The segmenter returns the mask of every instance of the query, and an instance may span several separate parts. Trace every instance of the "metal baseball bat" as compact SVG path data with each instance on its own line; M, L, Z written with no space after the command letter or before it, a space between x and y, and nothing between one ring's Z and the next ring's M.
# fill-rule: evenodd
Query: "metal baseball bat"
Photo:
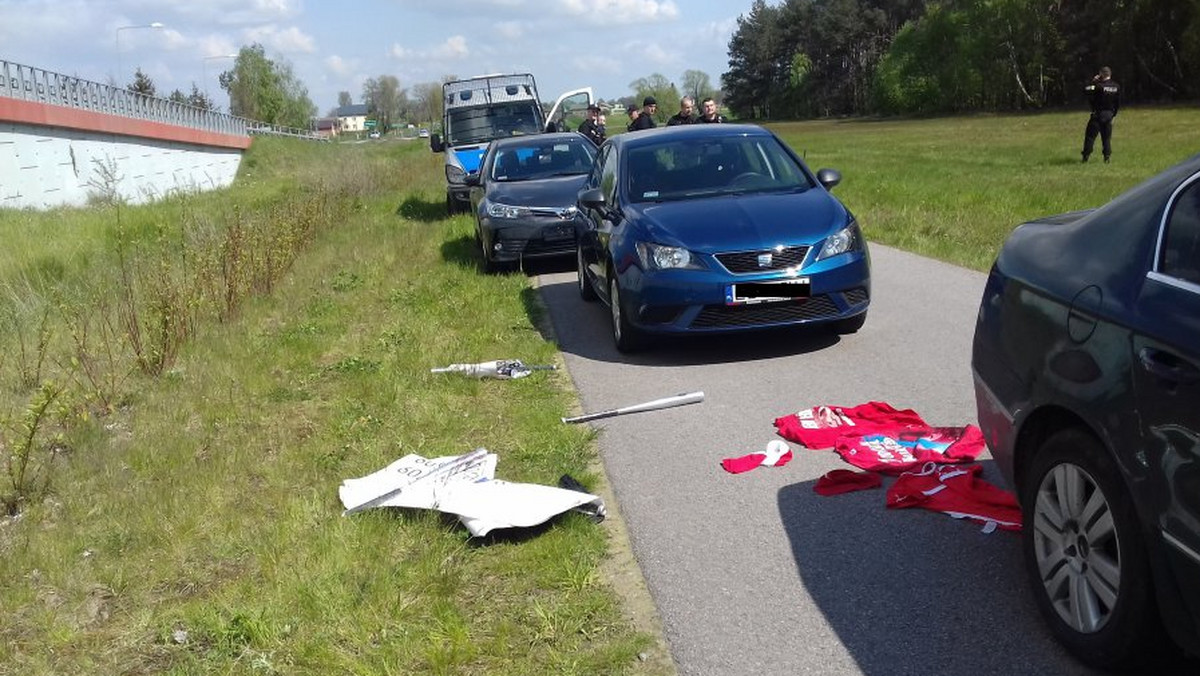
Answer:
M674 396L658 399L643 403L579 416L560 418L565 423L579 423L604 418L628 414L674 407L702 402L705 394L701 391L687 393L682 393Z

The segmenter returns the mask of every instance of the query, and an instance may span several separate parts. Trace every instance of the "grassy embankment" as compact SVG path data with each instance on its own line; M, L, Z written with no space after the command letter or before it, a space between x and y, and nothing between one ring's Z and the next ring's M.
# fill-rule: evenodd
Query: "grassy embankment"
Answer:
M522 381L480 382L429 375L430 365L516 356L538 364L555 360L554 342L537 329L541 317L535 294L521 275L486 277L476 271L469 217L443 218L440 160L417 141L325 146L257 139L235 188L149 206L0 214L0 430L7 471L0 498L14 518L0 524L0 673L342 673L385 674L662 673L661 661L636 659L653 641L632 627L601 570L611 548L605 529L571 514L532 537L473 544L459 526L428 513L371 512L341 519L335 490L342 479L367 473L406 453L452 454L483 446L500 453L500 477L551 484L564 472L596 486L588 431L558 423L573 401L566 373L537 374ZM1001 239L1024 218L1096 205L1193 152L1194 110L1129 110L1118 118L1114 164L1077 164L1084 117L1078 113L881 122L816 122L772 125L815 166L836 166L846 177L836 192L858 215L869 238L985 270Z
M323 145L259 139L246 158L235 188L148 206L1 214L0 402L7 476L0 491L8 512L0 531L0 674L278 673L283 674L667 674L650 636L635 629L602 571L609 553L608 530L572 513L532 536L471 543L464 528L433 513L378 510L342 518L336 490L342 479L370 473L404 454L448 455L483 446L499 454L499 477L554 485L565 472L595 487L590 431L558 422L574 403L567 373L539 373L519 381L478 381L428 373L431 365L508 357L553 364L556 348L537 328L539 305L523 276L485 277L477 273L468 218L443 219L440 158L417 142Z

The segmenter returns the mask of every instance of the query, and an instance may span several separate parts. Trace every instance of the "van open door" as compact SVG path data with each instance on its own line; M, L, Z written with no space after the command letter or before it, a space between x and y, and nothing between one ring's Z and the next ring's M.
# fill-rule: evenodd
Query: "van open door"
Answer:
M587 107L594 102L593 91L591 86L566 92L559 96L547 117L547 130L568 131L575 131L586 117Z

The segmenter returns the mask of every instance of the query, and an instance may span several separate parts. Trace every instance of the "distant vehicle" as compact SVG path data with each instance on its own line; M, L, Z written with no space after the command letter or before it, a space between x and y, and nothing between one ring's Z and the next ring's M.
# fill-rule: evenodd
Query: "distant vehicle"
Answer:
M1154 662L1171 658L1171 638L1193 655L1200 654L1200 154L1132 188L1099 209L1042 218L1018 226L1002 246L985 285L974 334L972 364L978 420L997 465L1017 493L1023 512L1024 564L1036 604L1055 637L1080 659L1100 668L1164 674Z
M419 138L430 138L430 131L426 128L421 128L418 133Z
M507 267L526 259L574 254L578 222L577 195L592 167L596 151L595 146L575 131L498 139L490 144L478 173L466 176L476 223L476 240L481 252L484 271L491 272Z
M381 133L377 131L373 131L369 133L369 138L373 139L377 139L381 138Z
M853 215L829 191L842 177L832 168L812 173L799 156L772 133L755 125L678 125L610 137L600 149L598 160L577 200L584 217L577 252L578 291L585 301L600 299L610 307L614 343L622 353L640 348L650 334L709 334L796 325L826 326L842 334L856 332L866 320L870 297L870 262L867 244Z
M592 101L592 89L586 88L570 91L559 97L548 115L544 113L533 76L529 74L486 75L444 83L443 88L443 115L442 134L430 134L430 147L433 152L445 152L446 198L447 211L451 214L467 211L470 206L466 176L477 173L488 143L494 139L519 135L541 134L551 127L556 131L568 112L581 114ZM568 119L566 126L579 123Z

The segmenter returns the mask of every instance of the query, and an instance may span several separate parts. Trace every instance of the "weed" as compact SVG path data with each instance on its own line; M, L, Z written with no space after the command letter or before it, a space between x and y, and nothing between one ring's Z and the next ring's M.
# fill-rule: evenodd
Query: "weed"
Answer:
M4 453L6 474L9 480L8 490L0 496L0 500L7 515L14 515L20 512L22 505L41 499L50 485L52 466L57 456L66 448L63 435L59 432L51 431L53 411L52 406L62 393L62 389L53 383L44 382L24 411L18 423L5 423L6 437L2 440L0 450Z

